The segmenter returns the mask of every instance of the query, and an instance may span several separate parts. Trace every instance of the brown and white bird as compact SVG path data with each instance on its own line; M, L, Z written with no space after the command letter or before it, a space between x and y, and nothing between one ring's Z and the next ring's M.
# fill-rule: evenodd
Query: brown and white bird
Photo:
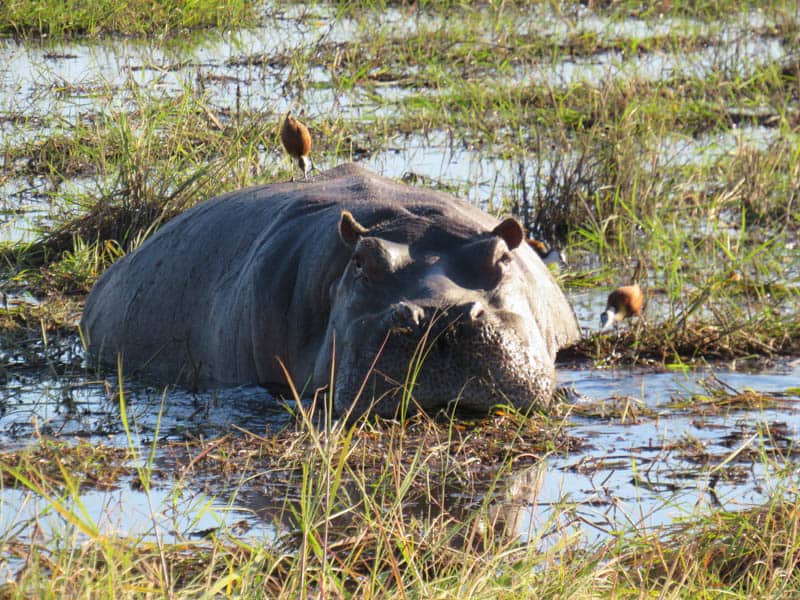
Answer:
M641 315L643 300L643 295L639 285L635 283L630 285L622 286L616 289L609 295L605 310L601 315L601 331L606 331L612 329L616 324L629 317Z
M619 287L610 293L607 300L606 307L600 318L601 327L601 331L607 331L611 329L626 318L640 315L643 303L643 294L638 282L642 267L641 260L637 265L631 284Z
M281 128L281 141L283 146L290 157L296 160L303 173L305 180L311 167L310 153L311 149L311 137L308 128L301 122L293 117L290 111L288 112Z
M534 239L527 239L528 244L539 256L546 265L554 264L561 268L566 268L568 264L565 257L561 251L555 248L550 248L542 241Z

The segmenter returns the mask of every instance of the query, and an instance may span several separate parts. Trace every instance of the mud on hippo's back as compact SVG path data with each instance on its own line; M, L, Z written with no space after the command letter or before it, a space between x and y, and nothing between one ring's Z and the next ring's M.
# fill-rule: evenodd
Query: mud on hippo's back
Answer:
M555 352L580 334L574 315L553 277L523 240L521 225L509 218L503 222L449 195L398 184L352 165L343 165L307 182L268 185L241 190L204 202L171 221L137 249L106 270L89 294L81 324L91 356L112 365L120 355L124 371L162 382L198 385L285 384L282 361L297 387L312 391L333 381L336 410L393 414L403 398L428 411L456 402L460 408L483 411L501 401L522 407L548 405L553 387Z

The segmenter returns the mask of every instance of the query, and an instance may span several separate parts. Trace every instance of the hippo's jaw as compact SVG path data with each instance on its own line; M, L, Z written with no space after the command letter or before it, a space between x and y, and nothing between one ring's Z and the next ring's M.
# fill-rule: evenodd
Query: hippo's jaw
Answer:
M336 349L339 358L336 370L334 403L337 413L357 415L368 412L391 418L403 410L407 415L419 408L429 412L453 406L462 411L484 412L492 404L508 403L522 409L547 406L551 399L555 376L552 360L546 356L533 356L530 349L537 346L519 338L520 327L509 326L508 320L517 321L521 318L513 313L488 314L473 303L457 311L458 317L438 311L429 319L424 311L412 303L402 302L392 306L384 315L360 319L350 325L344 338L361 342Z

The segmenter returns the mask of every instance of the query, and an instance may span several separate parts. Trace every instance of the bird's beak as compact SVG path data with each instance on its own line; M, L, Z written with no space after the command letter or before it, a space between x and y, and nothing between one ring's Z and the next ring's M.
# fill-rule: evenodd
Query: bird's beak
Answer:
M616 319L616 314L613 309L609 308L601 314L600 321L601 326L599 331L607 331L613 329Z
M307 179L308 174L311 169L311 164L310 159L303 156L298 158L298 163L300 168L303 172L304 179Z

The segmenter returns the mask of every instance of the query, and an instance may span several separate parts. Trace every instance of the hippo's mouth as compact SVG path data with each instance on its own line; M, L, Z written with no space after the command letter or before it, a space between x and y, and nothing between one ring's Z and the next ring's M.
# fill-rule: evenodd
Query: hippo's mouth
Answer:
M337 374L336 407L341 414L353 406L354 414L370 413L393 417L402 409L407 415L419 408L431 413L440 409L454 407L460 411L486 413L493 405L501 403L511 404L521 409L546 406L552 397L554 369L551 361L536 358L529 345L522 342L514 330L493 319L486 318L474 323L448 322L443 318L414 328L398 326L386 328L382 336L374 336L372 342L343 350L351 355Z

